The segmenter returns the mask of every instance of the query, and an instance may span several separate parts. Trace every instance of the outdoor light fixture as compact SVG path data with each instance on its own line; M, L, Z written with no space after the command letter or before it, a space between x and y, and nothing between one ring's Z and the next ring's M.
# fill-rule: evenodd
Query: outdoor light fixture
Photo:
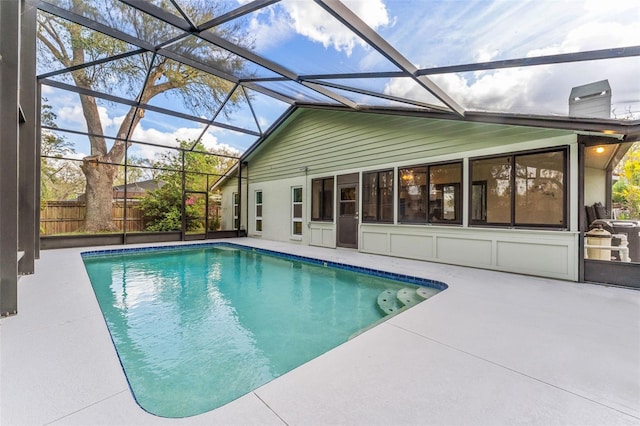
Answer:
M595 151L597 152L595 153L602 154L605 150L605 148L601 146L598 146Z

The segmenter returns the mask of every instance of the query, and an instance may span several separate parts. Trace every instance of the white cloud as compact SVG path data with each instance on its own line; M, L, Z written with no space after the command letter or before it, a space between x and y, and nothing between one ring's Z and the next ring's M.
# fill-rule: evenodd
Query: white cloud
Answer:
M277 15L274 7L268 7L263 9L251 18L249 25L249 31L255 39L256 47L257 51L264 51L276 47L291 37L290 28L290 22L287 16L281 15Z
M178 128L171 132L163 132L152 128L146 129L139 124L134 131L132 137L133 140L152 143L169 147L175 147L179 145L178 140L190 140L194 141L198 139L202 132L202 128L198 127L184 128ZM215 128L210 128L203 136L201 140L205 147L210 150L218 149L222 149L240 154L240 152L227 144L219 142L217 137L212 134ZM136 144L137 155L147 158L153 159L155 155L164 149L146 145Z
M441 103L429 92L412 79L410 78L394 78L389 80L385 87L383 93L393 96L410 98L409 99L427 103L434 103L440 105Z
M117 116L112 119L111 118L112 124L113 126L117 126L117 127L121 126L121 125L124 120L126 116L127 115L119 115L121 116Z
M107 108L106 108L102 106L98 106L98 111L101 122L103 126L103 128L109 127L115 125L119 126L124 118L123 116L121 121L117 123L114 119L112 119L109 117Z
M511 110L517 106L521 109L531 109L529 88L532 82L539 73L532 69L515 69L511 68L481 75L472 83L462 76L453 74L434 76L433 81L454 99L469 109L517 112Z
M55 91L52 87L45 84L41 85L41 93L44 97L45 96L49 94L55 93Z
M469 109L545 114L566 114L568 110L568 96L572 87L608 78L612 87L614 107L619 102L618 110L624 109L625 102L620 99L628 99L626 105L640 102L638 96L637 75L640 70L640 62L636 59L614 61L582 62L564 64L501 69L462 74L435 75L429 77L454 99ZM585 23L581 22L553 42L524 52L521 56L533 57L640 44L640 34L632 23L610 22ZM420 90L406 83L391 80L385 89L386 93L402 96L410 94L415 98L415 90ZM475 49L475 60L482 61L494 59L499 53L498 49L490 50L489 45L475 45L472 41L468 48Z
M75 152L73 153L67 154L66 157L69 158L79 160L81 160L90 155L87 153L79 152Z
M265 117L259 116L258 117L258 122L262 130L266 130L272 123L270 120Z
M494 50L490 51L486 48L480 48L475 54L474 60L478 62L488 62L495 58L498 54L500 52L496 49L492 49Z
M56 112L57 115L60 120L76 124L81 124L86 131L86 121L85 121L81 105L78 103L76 103L71 105L67 105L59 108Z
M577 27L568 32L562 43L538 49L531 49L526 56L531 57L546 55L576 52L586 50L593 50L609 48L613 46L625 46L636 45L640 42L640 38L636 37L629 37L637 32L635 25L626 25L619 23L608 22L606 23L596 23Z
M356 45L367 48L366 44L348 29L313 2L294 0L282 0L277 6L266 8L253 16L250 22L250 31L255 36L256 46L259 51L265 50L276 46L298 34L303 36L313 42L320 43L326 48L331 47L337 51L343 52L350 57ZM388 25L390 21L385 4L382 0L343 0L344 4L348 7L373 29ZM277 12L283 10L286 14Z
M76 129L80 128L83 132L87 130L86 122L81 105L78 100L71 101L67 100L64 105L54 111L58 117L58 126L62 128L70 127L72 129ZM124 119L124 116L113 118L109 117L108 109L103 106L97 106L98 114L103 127L106 133L107 128L113 126L119 126ZM61 103L59 99L57 103Z
M435 2L424 8L412 7L407 3L388 1L389 11L398 21L391 32L383 29L382 34L411 61L429 67L459 64L485 60L488 56L492 59L503 59L523 57L528 52L543 48L558 47L562 41L568 39L571 32L581 28L588 32L591 27L598 33L597 24L607 24L615 22L632 31L618 32L617 36L627 39L620 46L638 45L640 41L640 33L637 29L638 19L638 1L618 1L614 3L599 1L501 1L476 1L468 0L463 2ZM588 43L582 44L582 50L613 47L592 36Z
M159 122L148 120L147 124L158 128L147 127L143 124L139 124L134 130L131 140L153 143L170 147L179 146L175 139L186 140L195 140L199 138L205 125L194 121L191 127L179 127L171 126L170 117L167 117L167 121ZM60 128L83 131L87 129L81 105L76 97L61 96L57 98L51 97L51 103L64 105L54 110L58 117L57 123ZM113 117L109 115L109 109L103 106L98 106L98 112L106 135L115 135L116 131L124 120L125 114ZM220 143L215 133L222 131L217 127L210 127L201 139L206 149L223 149L239 155L240 151L225 143ZM70 134L66 136L73 142L77 152L69 157L80 159L90 154L83 152L88 145L87 138ZM136 143L134 151L138 156L153 159L155 155L164 149ZM169 129L164 131L158 129L160 128ZM107 145L111 145L110 139Z

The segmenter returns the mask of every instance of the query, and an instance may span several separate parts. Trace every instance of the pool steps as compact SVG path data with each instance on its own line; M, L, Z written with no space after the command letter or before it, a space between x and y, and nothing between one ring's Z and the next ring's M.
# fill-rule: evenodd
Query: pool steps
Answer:
M348 340L350 340L359 335L385 321L391 317L420 302L440 292L440 290L428 287L422 287L415 288L403 288L397 291L391 290L385 290L380 293L377 298L377 303L378 309L382 312L384 316L375 322L351 335Z
M401 308L400 302L397 298L395 293L391 290L385 290L381 292L377 298L377 305L381 312L385 315L395 312Z
M378 295L377 300L377 306L384 315L394 314L401 310L412 306L430 297L440 291L425 287L416 288L402 288L396 292L392 290L385 290Z

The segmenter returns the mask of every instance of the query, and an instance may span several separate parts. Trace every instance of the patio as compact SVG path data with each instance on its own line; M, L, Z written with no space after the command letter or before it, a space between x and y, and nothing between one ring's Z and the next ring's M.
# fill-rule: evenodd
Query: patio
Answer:
M184 419L165 419L150 415L138 407L131 394L79 255L81 248L42 251L35 275L25 276L18 283L20 315L0 320L1 376L0 423L4 425L173 424L505 424L563 424L588 425L640 424L640 292L630 289L583 284L365 254L349 250L336 250L251 239L235 239L231 242L430 278L448 283L449 289L215 411Z

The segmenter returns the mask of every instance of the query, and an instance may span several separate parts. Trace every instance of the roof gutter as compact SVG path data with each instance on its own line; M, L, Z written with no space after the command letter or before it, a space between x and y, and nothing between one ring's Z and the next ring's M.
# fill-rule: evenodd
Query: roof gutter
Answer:
M619 120L602 118L582 117L543 116L533 115L507 114L502 114L482 112L467 112L465 115L465 121L512 125L532 127L542 127L552 129L558 129L582 132L595 132L607 136L633 136L637 137L640 133L640 120Z
M429 118L483 123L545 128L581 132L596 133L603 136L616 137L626 140L640 140L640 120L620 120L604 118L584 117L572 117L500 113L473 111L466 111L463 117L450 113L432 110L389 108L381 107L361 108L356 111L337 105L297 104L302 108L348 111L353 112Z

